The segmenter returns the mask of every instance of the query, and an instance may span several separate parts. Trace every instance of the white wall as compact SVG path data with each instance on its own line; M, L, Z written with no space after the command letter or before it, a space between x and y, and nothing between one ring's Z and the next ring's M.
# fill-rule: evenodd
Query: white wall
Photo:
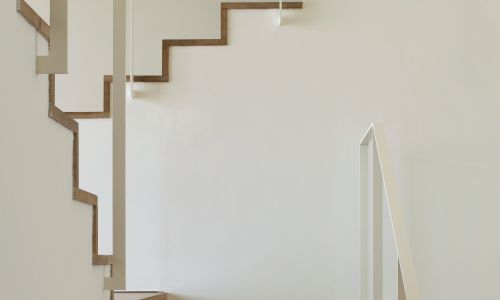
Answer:
M0 122L0 298L17 300L38 299L64 300L69 298L83 300L108 298L103 291L103 279L104 271L102 267L92 267L91 239L92 233L92 207L72 200L72 133L48 117L48 80L46 75L35 76L35 60L37 47L36 32L16 11L16 1L0 1L0 12L2 43L0 62L2 69L0 79L2 116Z
M288 14L288 26L276 28L276 11L239 11L230 13L230 47L174 48L171 63L171 84L137 84L141 97L128 105L128 287L132 289L164 289L184 299L204 300L307 299L358 299L359 254L358 231L358 142L371 121L385 122L410 228L415 260L424 299L499 299L500 291L497 284L499 259L498 218L500 130L498 126L500 50L500 20L496 16L500 3L493 1L418 1L307 0L304 10ZM161 38L218 37L218 1L161 1L137 1L137 68L138 73L159 71ZM74 97L86 97L93 92L92 86ZM90 51L87 44L73 51Z
M60 76L57 92L59 96L57 103L64 111L103 111L103 75L112 74L112 62L113 44L112 39L113 21L112 0L94 0L86 1L68 0L68 52L69 61L68 70L69 74Z

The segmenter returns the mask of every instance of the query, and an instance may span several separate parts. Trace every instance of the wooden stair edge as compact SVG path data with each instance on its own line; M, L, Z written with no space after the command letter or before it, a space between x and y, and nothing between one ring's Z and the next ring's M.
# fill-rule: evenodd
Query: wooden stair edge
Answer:
M50 40L50 26L34 11L32 7L23 0L17 0L17 10L26 20L30 24L48 41Z
M221 9L279 9L279 2L221 2ZM282 3L282 9L303 9L303 1L288 1Z
M78 188L75 188L73 194L73 199L80 202L94 206L97 206L98 202L98 198L97 196L93 194Z
M117 294L124 294L128 295L139 294L157 294L146 298L142 298L141 300L167 300L168 298L168 293L157 291L112 291L111 300L118 300L113 297Z
M103 266L112 265L114 256L112 255L105 255L93 254L92 257L92 264L95 266Z
M53 104L49 104L49 117L61 125L65 127L69 130L76 134L79 132L79 126L77 122L72 118L58 108L54 105Z
M107 111L104 111L100 112L66 112L64 113L74 119L106 119L111 118L111 113Z
M142 299L143 300L167 300L168 298L168 294L166 293L161 293L161 294L153 296L148 298Z

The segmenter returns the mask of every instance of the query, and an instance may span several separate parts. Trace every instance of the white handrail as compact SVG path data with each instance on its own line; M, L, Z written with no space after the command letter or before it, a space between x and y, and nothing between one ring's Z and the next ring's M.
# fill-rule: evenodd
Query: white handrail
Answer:
M372 290L373 300L383 300L382 289L382 213L384 193L389 211L399 262L399 290L398 294L400 300L421 300L421 295L418 287L416 274L413 262L403 211L397 196L396 183L391 164L383 124L372 124L360 143L360 177L361 237L361 300L368 300L370 284L368 270L368 251L370 247L373 251L372 284ZM372 233L372 245L368 245L368 206L370 198L373 202ZM372 166L370 167L370 158L372 158Z

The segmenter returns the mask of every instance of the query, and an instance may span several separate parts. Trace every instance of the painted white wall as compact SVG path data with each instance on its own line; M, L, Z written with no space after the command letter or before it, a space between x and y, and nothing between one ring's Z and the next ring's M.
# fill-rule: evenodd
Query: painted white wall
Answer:
M128 105L128 289L162 289L176 294L179 298L199 300L312 299L358 299L359 268L358 215L358 142L371 121L385 122L410 228L415 260L424 299L499 299L498 276L500 241L497 233L498 219L500 130L498 126L500 52L498 2L483 0L473 2L444 0L414 2L346 0L307 0L303 11L287 13L288 25L276 28L277 11L239 11L230 13L230 47L175 48L172 52L171 84L137 84L141 97ZM137 1L136 73L159 72L161 38L218 37L218 1L187 0L163 1ZM75 103L101 103L101 84L91 84L73 93L79 80L63 87ZM87 42L73 48L72 64L79 64L80 51L89 54L102 44Z
M35 76L35 60L37 47L36 32L16 11L16 1L0 1L0 33L3 37L0 59L2 70L0 77L2 116L0 120L0 278L1 298L18 300L37 299L48 299L61 300L70 298L82 300L107 298L103 290L103 267L93 267L91 251L92 207L72 200L72 133L48 117L48 76Z
M80 159L81 163L80 170L80 185L82 189L91 191L99 197L98 207L99 211L98 218L99 225L98 244L98 252L102 255L113 255L113 240L112 185L112 149L111 145L112 131L112 124L111 119L102 119L100 120L79 120L80 128Z
M59 98L56 103L65 111L102 111L103 85L103 76L112 74L113 45L112 41L113 19L113 0L94 0L86 1L68 0L68 31L69 63L68 70L69 74L60 76L60 84L56 87Z

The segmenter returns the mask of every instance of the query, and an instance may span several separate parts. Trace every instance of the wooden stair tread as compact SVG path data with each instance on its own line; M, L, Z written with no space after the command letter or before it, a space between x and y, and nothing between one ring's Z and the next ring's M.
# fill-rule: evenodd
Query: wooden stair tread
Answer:
M56 121L58 123L70 130L74 133L78 133L79 128L78 124L75 120L53 105L49 105L49 117Z
M74 200L76 200L80 202L94 206L98 205L97 204L98 198L97 196L93 194L78 188L74 190L74 197L73 195Z
M112 300L167 300L168 295L165 293L160 292L156 292L126 291L115 291Z
M93 254L92 259L92 264L95 266L101 266L112 265L113 263L113 255L103 255Z
M111 113L106 111L101 111L103 112L66 112L66 114L74 119L102 119L109 118L111 117Z
M279 9L279 2L224 2L220 4L223 9ZM283 2L283 9L303 9L303 2Z
M17 10L26 20L30 24L49 42L50 36L50 27L32 8L23 0L17 0Z

